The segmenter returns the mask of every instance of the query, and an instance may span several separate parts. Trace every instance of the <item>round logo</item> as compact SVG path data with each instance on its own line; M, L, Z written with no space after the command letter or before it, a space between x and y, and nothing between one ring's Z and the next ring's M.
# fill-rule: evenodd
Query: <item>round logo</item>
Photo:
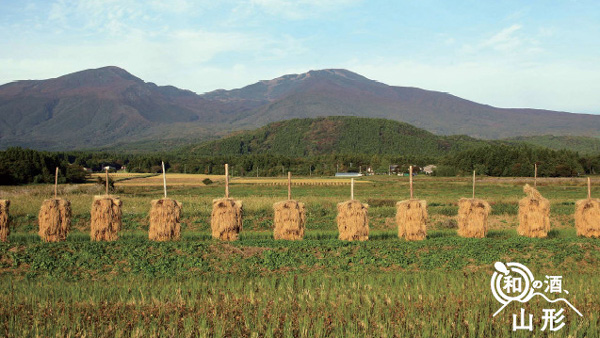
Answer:
M534 291L532 284L534 281L534 277L531 271L525 266L519 263L511 262L505 264L501 262L496 262L494 266L496 270L491 279L491 288L493 296L502 304L506 304L512 301L527 302L533 295Z

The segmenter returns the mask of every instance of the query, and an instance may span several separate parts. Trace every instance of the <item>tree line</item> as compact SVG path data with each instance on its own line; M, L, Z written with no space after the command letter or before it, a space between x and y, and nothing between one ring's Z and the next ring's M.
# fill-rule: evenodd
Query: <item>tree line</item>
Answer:
M586 156L581 156L576 152L565 150L551 150L546 148L534 147L523 145L510 146L509 145L490 145L461 152L455 155L446 157L440 160L440 165L437 169L436 174L445 176L464 175L476 170L478 174L501 177L525 177L534 175L534 165L538 164L538 176L545 177L569 177L586 174L595 174L600 172L600 155Z
M50 183L54 181L54 171L57 166L60 170L59 179L60 183L76 183L85 181L88 173L84 168L101 172L106 165L119 170L125 169L129 172L148 173L160 173L162 160L169 173L224 174L223 164L230 163L232 176L285 176L288 170L297 175L331 176L338 172L365 172L369 167L376 173L382 174L391 172L390 165L395 165L393 172L407 172L409 164L421 167L431 164L438 165L433 174L444 176L469 175L474 169L481 175L498 176L533 176L533 164L537 163L539 168L538 175L542 177L566 177L579 175L600 173L600 155L582 156L575 152L564 150L553 150L524 145L514 146L493 144L441 157L410 155L405 156L378 154L334 154L310 156L288 156L273 154L256 154L221 156L199 156L177 151L160 154L131 154L104 152L48 152L19 148L10 148L0 152L0 184L7 185L34 183Z
M13 185L29 183L53 183L55 175L55 168L59 167L59 183L78 183L85 182L87 174L82 167L69 161L69 157L64 154L37 151L28 149L16 148L11 148L0 152L0 184L5 185Z

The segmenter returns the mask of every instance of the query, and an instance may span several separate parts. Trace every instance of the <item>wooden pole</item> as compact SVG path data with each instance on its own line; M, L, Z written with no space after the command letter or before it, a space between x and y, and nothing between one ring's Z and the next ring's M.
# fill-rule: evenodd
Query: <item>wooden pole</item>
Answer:
M228 164L225 164L225 197L228 198L229 198L229 168Z
M590 177L587 178L588 188L588 199L591 199L591 181Z
M537 187L537 163L535 163L534 166L534 187Z
M291 200L291 172L288 171L288 200Z
M472 198L475 199L475 186L476 176L476 172L474 169L473 174L473 189Z
M54 194L54 198L57 199L57 187L58 179L59 167L56 167L55 174L55 185Z
M410 199L413 199L413 169L412 164L409 168L409 173L410 191Z
M354 200L354 178L351 178L351 200Z
M163 178L164 194L164 198L167 198L167 194L166 177L165 169L164 160L162 163Z
M108 168L106 168L105 171L105 194L108 195L109 189L109 183Z

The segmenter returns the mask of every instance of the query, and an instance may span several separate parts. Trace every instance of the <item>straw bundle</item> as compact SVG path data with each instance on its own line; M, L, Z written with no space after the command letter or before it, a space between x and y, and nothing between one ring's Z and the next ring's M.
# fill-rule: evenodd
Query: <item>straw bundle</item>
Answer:
M69 201L59 198L55 198L53 199L48 199L43 202L38 216L39 228L39 234L42 239L47 242L55 242L65 240L70 229L71 217L71 209Z
M368 240L369 231L368 216L368 204L363 204L356 200L350 200L344 202L338 203L337 208L338 210L337 221L339 233L339 239L351 241L356 240L363 241Z
M590 199L580 200L576 202L575 225L578 236L600 238L600 199L596 199L588 198Z
M10 201L8 200L0 200L0 241L2 242L6 242L10 233L10 226L9 211Z
M155 241L160 241L179 240L181 228L180 223L182 212L182 204L175 200L167 198L160 199L151 201L149 239Z
M407 240L424 240L426 237L426 225L428 216L427 211L427 205L425 200L421 200L411 199L412 200L401 201L396 204L397 208L396 220L398 227L398 234L399 238L404 238Z
M518 234L523 236L540 238L547 237L547 234L550 229L550 221L549 217L550 213L550 204L548 200L543 197L536 189L526 184L523 190L528 196L519 201L519 212L518 216L519 220L519 225L517 229Z
M122 224L122 213L121 209L122 203L118 197L106 195L101 196L95 196L91 209L91 231L90 236L92 241L115 241L118 237L118 232L121 228Z
M275 203L273 207L275 212L274 221L274 239L299 240L303 238L305 231L305 220L306 218L305 207L303 203L293 200L289 200Z
M230 241L238 239L238 235L242 228L242 216L243 210L242 205L242 201L236 200L230 198L214 199L213 202L213 208L211 216L211 226L213 238Z
M462 237L483 238L486 236L488 228L487 220L491 207L485 200L479 199L473 199L461 198L458 203L459 207L458 216L458 235Z

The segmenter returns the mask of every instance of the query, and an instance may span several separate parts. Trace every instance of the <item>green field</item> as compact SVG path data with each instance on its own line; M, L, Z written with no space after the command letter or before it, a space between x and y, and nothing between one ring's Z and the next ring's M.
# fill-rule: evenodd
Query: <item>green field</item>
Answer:
M552 230L546 240L517 237L517 201L523 197L522 184L528 180L481 178L476 195L489 201L493 208L490 220L491 229L486 239L467 239L456 236L457 199L472 195L469 179L415 178L415 196L427 200L430 217L427 240L411 243L397 238L394 202L408 198L407 178L368 177L356 187L356 198L369 204L371 232L369 242L339 242L335 226L336 203L349 198L349 185L295 185L293 197L307 204L307 233L303 242L276 241L272 239L272 204L287 197L287 190L266 180L258 184L232 182L231 195L244 201L244 230L239 242L223 243L210 238L209 225L211 200L224 194L222 183L173 186L168 195L184 203L183 236L180 242L156 243L147 241L149 201L162 196L161 185L115 185L123 201L124 227L119 240L108 244L89 241L89 211L94 193L101 193L103 188L92 185L60 186L59 193L72 202L74 223L66 243L42 243L36 233L36 218L42 199L52 196L51 186L1 187L1 198L10 198L13 229L8 243L0 243L0 335L11 337L33 336L132 337L206 337L301 337L480 337L551 336L539 331L542 309L550 307L544 302L532 301L523 307L536 315L534 332L511 332L512 316L519 309L508 307L497 317L491 316L500 306L489 290L494 261L516 261L527 265L536 276L561 275L571 303L582 312L583 318L566 309L566 326L553 336L598 337L600 329L600 240L576 238L572 219L576 200L587 196L583 179L538 180L539 191L552 202ZM597 196L600 191L594 187L592 194Z

